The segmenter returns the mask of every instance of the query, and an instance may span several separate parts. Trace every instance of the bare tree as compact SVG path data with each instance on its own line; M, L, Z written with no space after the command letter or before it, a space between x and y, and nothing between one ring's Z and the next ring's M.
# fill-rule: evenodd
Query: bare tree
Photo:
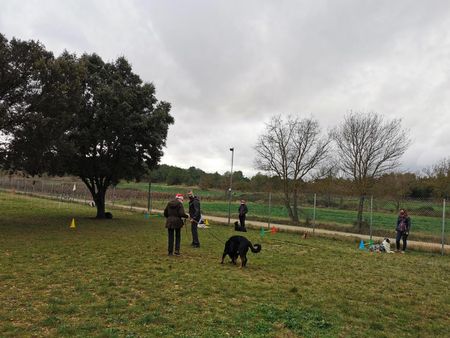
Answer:
M300 187L301 184L316 167L320 164L327 154L329 143L329 139L321 136L318 122L310 118L301 119L290 117L285 121L279 116L274 116L266 126L265 133L260 136L255 147L257 154L255 161L257 168L268 172L277 176L282 180L283 188L283 200L293 224L298 224L299 220L298 211L298 202Z
M369 114L351 112L347 115L342 123L332 131L331 135L337 146L337 155L339 159L339 166L345 175L353 179L356 190L359 195L359 202L357 218L357 225L361 232L363 221L362 221L364 201L374 182L374 178L391 171L399 165L399 160L408 147L410 142L406 131L402 128L400 119L394 119L390 121L385 121L381 115L374 113L367 113Z

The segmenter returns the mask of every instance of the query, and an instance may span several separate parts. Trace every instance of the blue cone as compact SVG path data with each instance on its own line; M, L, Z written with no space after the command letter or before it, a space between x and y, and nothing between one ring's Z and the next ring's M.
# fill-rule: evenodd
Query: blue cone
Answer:
M360 241L359 249L364 250L365 249L365 245L363 240Z

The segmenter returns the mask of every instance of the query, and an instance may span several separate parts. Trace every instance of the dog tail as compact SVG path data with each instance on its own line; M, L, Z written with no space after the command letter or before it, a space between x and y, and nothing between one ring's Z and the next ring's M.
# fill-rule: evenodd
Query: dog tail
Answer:
M256 244L252 245L253 244L249 243L249 247L253 253L257 253L261 251L262 247L260 244Z

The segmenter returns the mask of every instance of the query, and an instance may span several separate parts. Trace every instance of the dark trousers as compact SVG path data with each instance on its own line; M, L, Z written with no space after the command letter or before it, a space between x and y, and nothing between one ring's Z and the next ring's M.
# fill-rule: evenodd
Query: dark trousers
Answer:
M243 215L239 215L240 226L241 225L243 227L245 227L245 222L246 216L245 214Z
M192 221L191 224L192 241L192 245L195 246L199 246L200 244L198 236L198 223L194 221Z
M174 245L174 234L175 236L175 252L179 252L180 251L181 233L181 229L179 228L177 229L168 229L168 251L171 255L173 253Z
M396 249L399 250L400 250L400 239L404 240L403 241L403 244L402 251L405 251L406 249L407 243L407 239L408 235L406 232L398 231L397 230L396 241Z

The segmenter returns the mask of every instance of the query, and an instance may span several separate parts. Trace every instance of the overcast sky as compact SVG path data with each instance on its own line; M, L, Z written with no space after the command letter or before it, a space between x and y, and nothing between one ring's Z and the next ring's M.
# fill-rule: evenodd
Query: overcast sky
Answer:
M97 52L107 62L124 55L132 64L133 69L145 81L155 83L158 99L171 102L175 124L171 126L162 163L184 167L195 166L209 172L230 170L231 158L230 146L235 148L234 170L242 170L246 176L254 175L254 146L270 117L276 114L312 117L318 120L324 132L338 124L349 111L376 112L388 118L401 118L413 142L402 160L402 170L418 171L450 155L450 1L377 0L283 1L183 0L175 1L127 0L51 1L1 0L0 31L8 38L37 39L57 55L65 49L76 54Z

